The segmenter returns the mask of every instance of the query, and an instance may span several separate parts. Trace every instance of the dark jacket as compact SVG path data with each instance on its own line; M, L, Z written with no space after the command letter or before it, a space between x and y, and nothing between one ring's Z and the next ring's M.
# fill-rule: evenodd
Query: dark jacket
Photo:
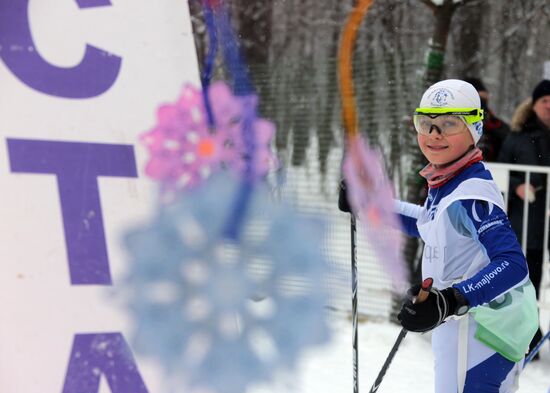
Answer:
M532 110L532 106L525 103L517 109L512 125L512 130L502 146L499 156L498 161L506 163L541 166L550 166L550 130L540 122ZM531 173L530 183L536 188L535 201L529 205L528 229L527 248L541 250L543 246L544 222L545 217L546 175ZM515 193L516 188L525 182L525 174L521 172L510 172L510 179L509 197L508 206L508 215L513 228L517 235L520 242L522 238L523 202Z
M493 162L497 160L502 146L510 131L510 127L503 121L497 117L489 110L487 110L486 117L483 122L483 133L477 145L483 152L483 160L486 162Z

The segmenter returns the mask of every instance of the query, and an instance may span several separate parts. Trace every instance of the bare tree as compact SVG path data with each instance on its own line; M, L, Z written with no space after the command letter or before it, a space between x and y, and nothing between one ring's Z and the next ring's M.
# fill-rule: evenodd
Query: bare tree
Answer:
M428 50L426 66L424 77L424 87L426 88L440 80L443 74L447 44L452 18L457 8L473 0L463 0L457 3L452 0L444 0L438 5L430 0L418 0L427 6L433 12L433 30L431 38L428 44ZM417 238L408 238L405 247L404 254L410 268L411 278L416 281L418 280L419 272L417 268L418 242ZM425 182L418 181L418 177L410 177L407 180L407 201L414 203L421 203L425 197ZM412 168L420 169L426 162L419 149L410 149L410 160Z
M477 77L480 75L483 58L477 54L482 53L482 36L485 32L485 28L486 16L489 9L488 1L478 1L467 4L456 11L453 24L457 28L453 30L457 34L452 34L453 56L456 64L453 68L454 74L461 77L466 76Z

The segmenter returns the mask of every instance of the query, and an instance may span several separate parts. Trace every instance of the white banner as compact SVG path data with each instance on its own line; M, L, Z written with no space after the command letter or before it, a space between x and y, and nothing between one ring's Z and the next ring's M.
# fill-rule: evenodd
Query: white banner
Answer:
M155 366L132 351L127 316L110 291L117 286L126 268L121 236L128 227L147 216L153 206L154 184L141 173L147 156L137 142L138 136L155 125L158 104L175 101L184 82L200 83L187 2L182 0L8 0L0 2L0 193L2 240L0 244L0 393L131 393L160 392L162 374Z

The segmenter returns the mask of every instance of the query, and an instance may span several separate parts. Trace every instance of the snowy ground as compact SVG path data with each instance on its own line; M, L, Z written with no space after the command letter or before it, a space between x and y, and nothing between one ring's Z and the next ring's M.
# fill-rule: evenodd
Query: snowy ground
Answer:
M330 344L307 354L296 371L298 376L291 381L284 381L269 389L252 389L253 393L276 392L320 393L333 393L338 392L353 393L353 386L351 336L351 323L343 317L335 322L333 339ZM378 391L380 393L433 393L433 359L428 335L409 333L402 343ZM368 392L401 329L397 325L387 322L367 321L359 324L359 392ZM550 393L550 347L547 343L541 353L541 360L527 365L520 379L520 387L518 393Z

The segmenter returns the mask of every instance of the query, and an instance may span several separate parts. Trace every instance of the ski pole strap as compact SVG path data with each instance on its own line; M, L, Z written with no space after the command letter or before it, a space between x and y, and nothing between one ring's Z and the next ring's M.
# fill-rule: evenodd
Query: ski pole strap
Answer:
M458 321L459 326L458 329L458 343L457 366L457 371L458 393L463 393L466 381L467 365L468 342L469 338L468 336L469 324L469 317L467 313L465 316Z

